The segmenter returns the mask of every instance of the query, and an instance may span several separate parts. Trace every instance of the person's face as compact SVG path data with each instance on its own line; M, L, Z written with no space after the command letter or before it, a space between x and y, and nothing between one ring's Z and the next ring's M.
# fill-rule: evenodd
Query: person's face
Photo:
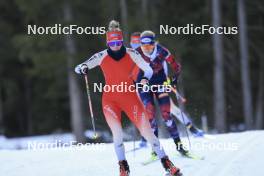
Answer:
M141 44L141 48L143 52L150 55L154 50L155 46L155 44Z
M134 49L138 48L141 44L140 41L140 36L132 36L130 42L131 47Z
M113 51L117 51L120 50L123 44L123 41L110 41L112 42L108 42L108 44L109 48Z
M135 49L139 47L140 47L140 43L130 43L130 44L133 49Z

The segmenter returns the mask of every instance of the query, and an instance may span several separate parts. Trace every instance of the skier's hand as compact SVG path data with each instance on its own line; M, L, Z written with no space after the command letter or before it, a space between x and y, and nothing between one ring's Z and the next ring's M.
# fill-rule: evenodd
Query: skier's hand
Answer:
M82 64L80 67L80 73L84 75L88 74L88 66L86 64Z
M141 93L148 92L149 82L149 80L147 78L143 77L140 82L140 83L142 87L141 86L139 90Z
M142 85L148 85L149 82L147 78L142 78L140 82Z

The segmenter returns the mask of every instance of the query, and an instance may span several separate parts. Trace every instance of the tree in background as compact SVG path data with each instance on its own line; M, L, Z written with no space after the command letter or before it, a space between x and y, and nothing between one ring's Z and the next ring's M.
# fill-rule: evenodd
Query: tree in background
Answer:
M3 115L3 108L2 97L2 93L1 84L0 86L0 134L3 134L4 132Z
M226 124L225 95L225 91L224 70L223 64L224 60L223 53L223 48L222 35L218 34L214 34L213 37L214 57L215 61L214 66L214 109L215 127L217 131L221 132L225 132L226 130ZM220 0L212 0L212 14L213 20L212 22L214 27L218 27L222 26L221 19L221 5Z
M57 35L27 35L27 25L50 26L57 24L65 25L64 0L55 1L51 0L8 0L10 1L0 1L0 61L1 97L4 132L6 136L21 136L74 131L71 116L71 97L76 86L80 87L81 108L84 112L83 121L84 130L91 128L89 119L83 79L73 75L77 85L70 88L69 76L73 66L81 62L92 54L105 48L104 35L75 35L71 36ZM223 123L223 116L214 119L214 90L219 89L224 91L222 98L226 98L224 107L226 114L226 124L224 128L228 131L236 131L243 130L245 120L243 100L242 77L239 61L239 35L228 35L222 36L223 67L224 87L218 88L214 87L214 79L215 63L213 59L215 50L211 40L212 35L159 35L159 24L174 26L185 26L189 23L197 26L212 23L212 0L202 1L191 0L187 1L155 0L135 0L131 1L123 0L112 1L106 0L98 0L91 5L87 1L81 0L69 1L72 14L72 23L81 26L107 26L108 21L114 19L119 20L124 29L128 34L133 31L152 30L156 33L160 42L170 49L175 55L179 55L183 66L182 77L184 81L184 93L188 100L186 108L195 122L199 124L201 115L205 112L208 118L210 131L216 127L216 119ZM264 39L263 28L263 14L264 0L255 0L253 1L245 1L247 9L246 17L247 17L248 61L250 86L254 124L257 128L263 128L263 74L263 53L262 48ZM221 0L221 6L222 12L220 25L229 26L237 26L238 22L238 1ZM92 96L97 129L102 130L108 129L103 116L101 105L101 93L95 92ZM89 71L91 82L99 82L103 78L99 68ZM126 10L120 8L121 2L126 5ZM122 16L127 16L126 22L122 22ZM75 48L73 53L70 48ZM125 125L130 124L126 120Z
M251 88L250 74L249 59L248 48L247 27L246 12L244 0L238 0L238 17L239 35L239 39L241 68L241 77L242 83L243 97L243 101L244 109L243 107L246 129L252 129L253 127L253 123L254 119L253 118L252 97Z
M78 82L72 68L74 68L74 57L76 57L76 45L74 39L72 35L66 35L65 38L65 45L67 53L67 65L69 93L70 100L71 124L72 130L74 135L75 135L77 142L81 142L84 143L85 141L83 119L83 112L81 102L81 94ZM73 21L72 9L69 3L69 2L66 1L63 8L64 14L64 19L66 23L67 24L71 24Z
M127 2L126 0L120 0L120 6L121 16L121 20L122 28L126 29L123 31L124 39L125 44L128 45L129 43L129 33L128 18Z

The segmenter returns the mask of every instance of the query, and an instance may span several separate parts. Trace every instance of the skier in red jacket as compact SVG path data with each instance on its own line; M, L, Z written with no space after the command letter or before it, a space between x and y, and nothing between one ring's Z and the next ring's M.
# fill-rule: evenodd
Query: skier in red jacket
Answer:
M117 157L119 161L120 171L120 176L129 176L130 170L125 155L125 151L123 141L121 122L121 111L124 111L132 122L137 127L141 134L151 144L153 149L161 160L163 166L170 176L178 176L182 175L179 169L173 165L173 163L169 160L161 146L159 140L153 133L149 124L147 114L145 111L144 106L141 102L136 92L137 91L131 91L121 92L113 88L113 90L111 91L104 92L102 98L102 107L106 121L110 128L113 135L113 140ZM89 59L75 68L75 72L79 74L87 74L89 69L100 66L104 74L106 85L118 85L125 83L129 86L134 85L133 80L130 75L135 63L144 73L140 82L144 84L152 77L153 72L149 64L142 59L140 55L134 49L124 48L122 32L119 27L119 23L113 20L109 25L109 29L106 35L108 48L94 55Z

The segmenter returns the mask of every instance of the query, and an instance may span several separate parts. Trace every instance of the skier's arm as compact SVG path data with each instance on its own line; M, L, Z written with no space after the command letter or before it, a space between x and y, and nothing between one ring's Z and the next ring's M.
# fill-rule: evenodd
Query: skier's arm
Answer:
M181 71L181 65L178 63L176 61L173 55L167 50L164 52L166 52L166 56L165 59L167 63L169 63L173 70L175 74L175 76L179 76L179 75Z
M84 62L80 64L75 67L75 72L79 74L87 74L88 69L91 69L95 67L100 65L102 61L106 54L106 51L103 51L95 54Z
M144 72L144 76L143 77L148 79L148 80L152 77L153 73L153 71L149 64L149 63L146 62L137 51L132 49L128 49L127 52L130 55L132 59L140 69Z

